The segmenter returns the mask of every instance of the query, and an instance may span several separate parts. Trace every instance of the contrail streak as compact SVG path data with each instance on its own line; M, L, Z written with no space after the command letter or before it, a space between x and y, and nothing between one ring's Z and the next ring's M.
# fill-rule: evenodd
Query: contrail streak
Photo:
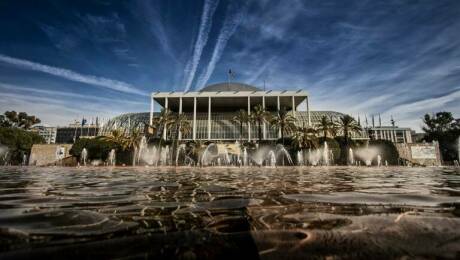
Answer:
M189 90L193 81L199 62L201 58L202 52L207 43L209 35L212 25L212 18L218 5L219 1L206 0L204 4L203 11L201 18L200 26L197 39L195 43L194 48L192 59L188 61L186 66L185 73L187 78L185 84L185 91Z
M0 61L6 63L26 69L41 72L69 80L88 84L126 93L146 96L146 93L136 88L131 84L119 81L101 77L90 75L86 75L75 72L71 70L60 68L50 66L21 59L19 59L0 54Z
M220 32L212 55L211 59L206 68L203 74L201 75L197 84L197 89L203 88L208 81L214 70L217 63L220 59L229 39L234 33L241 22L242 21L247 9L247 5L244 5L242 10L233 15L230 15L234 8L231 4L227 11L226 18Z

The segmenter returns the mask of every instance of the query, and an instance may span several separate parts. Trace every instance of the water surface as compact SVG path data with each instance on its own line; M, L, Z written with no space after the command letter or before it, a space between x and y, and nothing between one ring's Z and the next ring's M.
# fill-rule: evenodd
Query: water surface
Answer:
M258 257L264 259L275 259L288 256L295 259L316 258L460 258L460 170L450 168L349 168L345 167L311 168L110 168L66 168L2 167L0 173L0 258L48 257L53 258L211 258Z

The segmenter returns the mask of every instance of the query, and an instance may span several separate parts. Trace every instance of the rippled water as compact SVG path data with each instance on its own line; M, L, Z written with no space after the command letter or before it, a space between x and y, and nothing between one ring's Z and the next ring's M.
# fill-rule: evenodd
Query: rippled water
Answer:
M26 258L30 257L73 258L212 258L257 257L265 259L290 258L413 258L460 258L460 169L444 168L259 168L244 169L232 168L60 168L2 167L0 173L0 258Z

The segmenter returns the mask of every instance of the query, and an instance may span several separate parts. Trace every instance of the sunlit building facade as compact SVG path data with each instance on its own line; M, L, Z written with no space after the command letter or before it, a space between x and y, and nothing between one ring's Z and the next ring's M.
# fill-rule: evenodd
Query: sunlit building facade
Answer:
M297 120L297 124L311 125L311 113L309 109L308 93L302 90L294 91L274 91L272 90L264 91L258 88L248 85L236 83L221 83L208 86L199 91L193 92L160 92L152 93L151 100L150 123L152 123L154 117L155 103L178 114L184 114L189 121L191 127L191 131L187 133L179 133L179 138L185 140L219 140L226 141L244 139L250 141L258 138L258 127L250 122L245 124L241 133L239 125L232 120L239 110L243 109L250 115L255 106L261 105L266 111L276 114L278 110L283 108L289 111ZM262 126L262 135L264 140L274 140L280 138L280 131L272 126L267 122L264 122ZM300 104L305 104L306 110L301 112L297 110ZM163 138L168 138L166 131L162 131ZM171 131L171 135L176 134Z
M146 125L151 125L155 118L160 115L159 111L166 108L176 113L184 114L191 128L189 132L179 134L179 139L186 140L236 141L242 139L246 141L253 141L258 139L258 126L253 123L244 124L242 133L239 125L233 119L241 108L251 115L255 106L259 105L275 116L280 109L284 109L296 119L296 126L317 126L323 116L337 122L344 114L333 111L311 111L308 92L301 90L285 90L277 91L271 90L265 91L250 85L235 83L221 83L208 86L199 91L193 92L152 92L150 112L144 113L129 113L118 116L105 123L100 134L105 135L114 129L123 129L128 132L134 129L144 130ZM268 122L264 122L262 126L262 140L276 140L281 137L280 130ZM163 128L158 130L159 137L169 139L176 135L173 129L166 133ZM350 133L351 138L358 140L368 140L367 131L357 133Z

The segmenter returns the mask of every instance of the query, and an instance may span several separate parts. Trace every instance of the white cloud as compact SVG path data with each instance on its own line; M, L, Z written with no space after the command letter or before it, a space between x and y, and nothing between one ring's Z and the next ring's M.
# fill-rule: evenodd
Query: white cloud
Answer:
M220 59L228 41L234 33L239 25L242 21L247 11L247 6L245 5L242 6L242 10L238 10L236 14L231 14L231 13L235 7L231 3L227 11L227 14L223 26L220 31L212 56L207 66L204 71L201 75L198 81L196 89L202 89L207 83L212 74L213 73L217 63Z
M193 52L192 59L187 63L185 72L186 74L185 91L189 90L193 81L199 62L201 58L202 52L207 43L209 34L212 26L212 18L216 9L218 5L219 1L206 0L204 4L203 11L200 24L198 35L194 48Z
M0 61L6 63L26 69L41 72L73 81L87 84L105 88L121 92L132 94L143 95L147 95L147 93L138 89L131 84L119 81L101 77L90 75L86 75L66 69L54 67L21 59L19 59L0 54Z
M23 94L31 95L31 93L35 93L43 95L51 96L55 97L56 96L66 97L70 98L74 100L77 99L86 101L91 100L93 101L104 102L102 101L114 103L113 102L124 104L130 104L140 106L146 105L146 102L141 102L123 99L123 100L119 99L107 98L98 96L90 95L85 95L76 93L60 91L47 90L43 89L26 87L22 86L0 83L0 89L4 89L12 91L20 91L25 93Z

